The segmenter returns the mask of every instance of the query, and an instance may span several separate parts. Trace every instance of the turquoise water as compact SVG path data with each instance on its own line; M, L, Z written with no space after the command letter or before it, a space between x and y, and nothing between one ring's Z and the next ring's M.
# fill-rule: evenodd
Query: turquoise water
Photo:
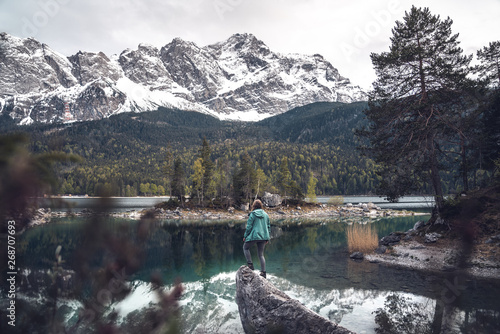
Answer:
M384 265L350 260L348 256L345 229L352 219L321 219L305 220L273 220L271 241L266 248L268 278L271 283L316 312L358 333L375 333L374 311L383 307L389 295L405 296L425 310L430 322L435 322L436 313L459 334L465 326L496 326L498 321L500 308L497 302L499 288L497 283L470 279L458 282L453 273L438 275L388 267ZM63 267L71 269L80 264L76 258L77 250L92 253L88 260L91 267L103 266L112 257L104 247L93 252L94 242L102 235L105 241L120 240L141 250L141 265L135 273L127 274L127 280L133 282L132 292L126 299L112 306L122 317L155 301L150 282L151 273L159 273L167 288L179 277L185 289L181 301L184 333L241 333L242 329L235 299L235 273L245 262L242 250L243 223L231 221L165 221L153 222L143 241L137 235L138 222L118 219L98 218L89 230L89 223L83 218L60 218L50 224L28 230L18 241L18 264L31 270L48 269L58 245L62 246ZM380 237L395 231L407 231L418 220L426 220L427 216L411 216L359 221L365 224L372 224ZM443 313L438 306L445 295L447 303ZM448 303L450 292L456 294L453 303ZM257 270L259 267L255 252L253 254ZM454 283L459 289L449 289ZM78 306L74 306L74 313L78 312Z
M145 256L143 269L137 275L141 277L153 269L163 273L163 277L168 281L179 276L185 281L196 281L200 279L207 279L221 272L236 270L246 262L241 250L244 227L243 222L227 221L217 221L195 222L177 220L157 222L144 246ZM353 219L323 219L318 218L309 220L293 219L274 220L271 233L273 239L266 247L269 271L287 274L289 269L287 264L291 259L296 260L306 257L313 257L326 251L331 254L346 252L345 228L347 223L352 223ZM46 267L47 261L52 260L54 251L59 244L63 247L62 253L67 267L74 268L74 252L85 245L86 223L85 218L59 218L53 220L51 224L29 230L18 243L21 250L19 256L20 262L28 267L40 269ZM412 227L416 221L426 219L426 216L411 216L380 219L373 223L381 237L395 231L405 231ZM134 241L138 222L130 220L109 218L104 221L105 226L100 233L110 233L115 236L130 235ZM372 222L369 218L364 222Z

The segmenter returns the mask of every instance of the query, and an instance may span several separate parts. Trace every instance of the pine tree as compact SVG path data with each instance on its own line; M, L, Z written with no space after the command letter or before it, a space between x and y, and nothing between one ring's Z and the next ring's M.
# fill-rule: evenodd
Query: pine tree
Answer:
M202 147L200 151L200 155L202 162L204 172L203 177L203 182L205 186L205 192L204 197L211 196L215 194L215 186L213 178L214 168L214 163L211 159L211 149L207 140L203 137Z
M477 159L483 161L484 160L483 170L484 169L494 170L500 158L500 89L497 89L489 94L488 99L483 107L483 117L480 131L481 137L480 145L477 146L481 148L481 154L483 159Z
M285 198L290 191L291 174L289 170L288 163L288 159L286 156L282 158L279 168L277 172L277 178L276 182L278 188L282 193Z
M207 140L204 137L202 144L202 146L199 151L199 158L195 162L194 167L194 175L192 176L193 184L193 188L196 192L197 198L198 196L199 204L204 205L206 197L211 197L215 195L216 190L215 185L215 180L213 179L214 169L214 164L210 157L211 153L211 150Z
M171 182L171 188L172 196L173 196L177 197L179 201L182 201L182 197L184 196L184 188L185 184L184 179L184 175L185 175L180 158L178 158L174 161L173 176Z
M256 189L256 172L253 166L252 161L249 154L246 152L240 157L240 165L235 174L233 180L234 195L235 199L238 203L249 203L252 198L252 194Z
M413 6L410 12L406 12L402 22L397 21L394 29L389 52L373 53L371 57L377 76L373 91L370 95L369 108L365 113L371 125L357 133L371 142L363 148L365 153L371 156L386 170L382 173L385 177L382 183L390 188L381 191L389 192L393 200L405 195L410 188L401 185L417 184L420 177L427 177L432 185L438 212L443 204L443 190L441 182L439 158L443 147L450 139L456 137L459 130L449 121L456 118L457 103L463 104L462 95L470 82L467 78L471 56L463 56L458 40L458 34L452 35L451 28L453 21L449 18L443 21L439 16L432 15L428 8L417 8Z
M485 81L492 86L496 87L500 87L500 41L489 42L489 46L477 51L477 58L482 63L475 68L479 73L481 78Z
M174 162L173 155L169 146L165 155L165 157L163 167L163 173L167 179L168 181L169 195L172 196L172 189L170 185L171 185L173 176L173 168Z
M202 204L204 199L204 171L203 162L202 158L199 158L194 161L193 170L193 174L191 177L192 182L193 186L193 190L196 192L196 196L198 199L198 204Z
M487 92L485 102L482 108L483 114L480 132L481 136L477 146L480 150L480 159L477 160L484 163L481 167L488 169L494 170L500 158L500 66L500 41L489 42L489 46L477 51L477 56L481 64L475 68L480 75L480 79L487 85L493 89Z
M256 193L256 197L259 196L259 193L263 192L267 178L264 172L261 168L258 167L256 170L255 176L256 180L256 188L257 186Z
M229 205L229 198L231 190L231 183L230 178L231 174L229 161L224 159L216 160L215 173L214 171L215 177L215 187L217 190L217 196L224 205Z

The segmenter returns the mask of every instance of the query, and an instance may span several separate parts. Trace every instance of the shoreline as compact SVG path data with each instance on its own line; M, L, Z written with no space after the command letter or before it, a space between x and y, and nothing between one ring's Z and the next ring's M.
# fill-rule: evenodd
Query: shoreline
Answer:
M418 242L410 241L393 247L392 251L388 254L367 254L365 258L372 263L381 264L426 272L445 272L458 275L464 275L484 279L489 279L500 280L500 267L498 262L483 257L479 255L471 255L468 259L466 267L462 268L451 263L458 255L457 247L451 246L444 247L440 246L433 246L423 245Z
M469 275L473 277L492 279L500 279L500 235L495 244L484 240L477 240L464 269L457 265L457 260L460 256L460 241L448 236L444 232L432 241L426 242L426 234L436 234L426 232L429 226L423 221L421 227L404 232L395 232L390 235L398 235L398 241L387 246L387 250L380 254L373 252L364 256L364 260L374 263L421 271L436 272L446 272ZM373 219L409 216L429 216L431 212L416 212L405 210L383 209L370 203L361 203L356 205L350 204L339 206L333 206L322 204L310 204L303 207L293 206L283 206L272 208L264 208L271 220L297 219L344 218ZM140 220L143 215L153 213L155 218L161 220L213 222L231 220L243 222L247 220L249 212L230 208L226 210L205 208L177 208L173 210L160 209L152 207L148 209L104 213L107 217ZM49 209L38 209L29 227L33 227L50 223L52 218L75 217L89 217L97 213L90 210L84 210L79 212L63 211L53 211Z
M373 218L427 215L431 213L421 212L416 212L408 210L383 209L371 203L361 203L354 205L350 203L342 206L332 206L324 204L309 204L305 206L281 206L272 208L266 207L265 210L272 220L296 218L341 218L360 217ZM144 214L153 212L156 219L175 220L247 220L249 212L237 209L231 207L227 209L197 208L177 208L173 210L169 210L152 207L146 209L115 212L111 211L104 214L105 216L135 220L139 220ZM91 209L84 209L80 211L71 211L53 210L49 208L42 208L37 210L29 226L37 226L49 223L52 218L75 217L87 217L97 213Z
M476 278L500 280L500 235L494 236L486 236L477 239L470 245L465 245L460 237L450 235L450 229L437 232L428 232L429 225L426 223L406 232L394 232L381 240L380 245L385 238L390 241L387 246L380 246L375 252L365 255L364 259L370 262L425 272L444 272L456 275L470 276ZM470 248L469 254L465 252L464 248Z

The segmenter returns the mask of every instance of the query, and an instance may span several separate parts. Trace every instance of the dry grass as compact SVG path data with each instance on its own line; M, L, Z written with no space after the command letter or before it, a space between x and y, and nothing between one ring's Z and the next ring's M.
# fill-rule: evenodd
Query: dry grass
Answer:
M342 196L333 196L328 200L328 204L332 206L338 207L343 205L344 201L344 197Z
M347 227L346 234L347 232L347 238L348 248L349 252L357 252L368 253L374 251L378 246L378 236L375 228L372 224L368 224L364 225L355 223Z

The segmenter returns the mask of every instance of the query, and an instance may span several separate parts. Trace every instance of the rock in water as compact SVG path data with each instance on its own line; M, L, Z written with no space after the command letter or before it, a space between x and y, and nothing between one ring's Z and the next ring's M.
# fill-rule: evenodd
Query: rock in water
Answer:
M350 255L351 260L352 259L357 260L363 260L364 258L364 254L360 252L355 252Z
M401 238L400 236L393 233L391 233L391 234L382 238L379 242L380 245L388 246L392 246L400 242Z
M236 301L238 305L240 317L245 332L246 334L273 333L343 334L354 333L324 318L302 305L299 301L292 299L284 293L275 287L267 280L261 277L246 266L241 266L237 272L236 277Z

